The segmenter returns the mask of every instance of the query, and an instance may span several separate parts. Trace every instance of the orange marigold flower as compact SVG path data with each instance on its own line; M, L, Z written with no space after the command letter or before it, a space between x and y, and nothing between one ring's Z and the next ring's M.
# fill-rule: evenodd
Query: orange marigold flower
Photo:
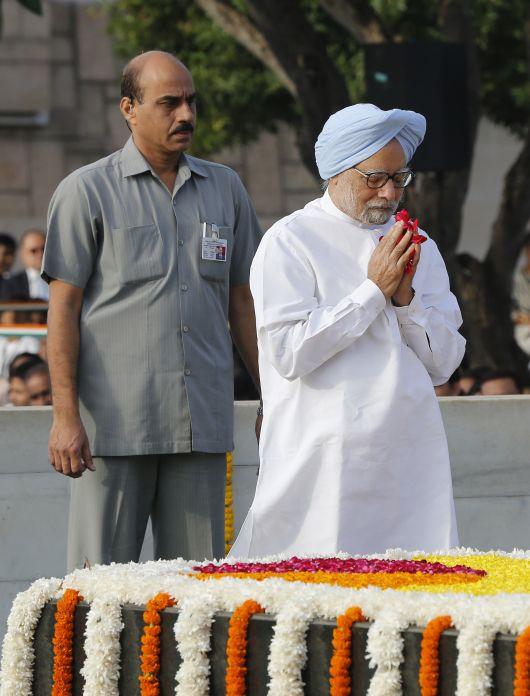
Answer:
M230 620L226 653L227 653L226 692L226 696L245 696L246 692L246 677L247 669L246 664L247 646L248 626L251 616L257 613L263 613L263 609L258 603L253 600L247 600L234 611Z
M530 627L527 627L517 638L515 653L515 665L514 688L513 692L514 696L529 696L530 692Z
M159 659L160 651L161 619L160 613L167 607L174 606L175 600L165 593L159 593L146 604L146 610L143 615L144 623L144 631L141 641L142 645L141 656L141 674L139 677L141 696L159 696L160 690L158 676L160 669L160 663Z
M73 658L74 618L76 606L83 599L76 590L67 589L57 604L53 642L54 648L54 662L52 696L68 696L72 693L73 671Z
M421 692L421 696L437 696L439 684L439 644L440 638L443 632L452 626L452 620L450 616L440 616L429 622L425 628L423 634L421 649L419 680Z
M351 680L350 676L351 656L351 631L353 624L365 620L362 610L355 606L350 608L343 614L337 617L337 625L333 633L333 653L330 665L330 696L350 696L351 692Z

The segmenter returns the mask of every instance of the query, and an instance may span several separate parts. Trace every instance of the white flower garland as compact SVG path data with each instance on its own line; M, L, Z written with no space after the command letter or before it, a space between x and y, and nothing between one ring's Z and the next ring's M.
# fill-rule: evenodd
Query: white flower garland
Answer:
M267 613L276 615L276 626L270 648L268 669L270 696L297 696L303 693L302 672L307 658L306 633L310 621L318 617L333 620L351 606L359 606L371 623L367 650L371 665L377 667L368 692L370 696L397 696L401 694L400 667L403 657L402 631L409 625L423 626L439 615L450 614L458 631L457 696L487 696L490 690L493 664L492 645L496 631L517 634L530 624L530 596L523 594L517 595L503 594L475 597L467 594L400 591L373 587L358 590L345 587L307 584L272 578L260 582L250 579L220 578L209 581L196 580L193 567L199 564L180 560L104 566L73 572L61 584L59 580L39 580L15 599L8 622L8 631L4 640L0 678L0 696L31 696L34 631L43 607L49 599L60 596L66 588L77 589L91 606L87 623L85 648L88 656L82 670L86 696L117 696L120 656L121 604L144 605L159 592L168 592L176 601L180 612L174 630L182 661L176 677L175 693L179 696L207 696L209 690L211 626L215 612L233 610L249 598L261 603ZM371 558L408 559L424 553L392 550ZM446 556L488 555L472 548L439 552ZM517 550L512 553L496 552L497 556L530 560L530 552ZM280 557L269 557L262 562L277 561Z
M182 657L182 661L176 675L176 685L175 692L176 696L208 696L209 692L210 661L209 654L211 643L211 627L215 614L218 609L215 602L196 593L182 602L178 618L173 627L178 649Z
M119 669L120 661L120 634L123 627L120 602L116 598L108 597L98 597L93 600L88 614L85 635L85 646L86 660L80 672L85 680L84 695L89 696L118 696Z
M302 677L302 671L307 659L306 635L312 615L298 603L294 601L277 614L273 637L270 647L268 671L270 679L268 696L303 696L304 692Z
M0 696L32 696L33 666L35 655L33 645L33 641L35 630L45 604L54 597L60 585L60 580L53 578L36 580L26 591L19 593L15 599L8 619L7 628L3 643L0 679Z
M471 621L461 628L458 634L457 641L458 656L457 661L457 696L485 696L490 693L494 661L492 648L496 633L496 629L491 626L480 621Z
M403 647L404 641L401 633L406 627L408 622L404 622L396 613L388 612L378 616L370 627L368 632L367 653L369 657L371 667L376 667L376 671L371 681L368 692L368 696L400 696L402 692L400 666L403 660Z

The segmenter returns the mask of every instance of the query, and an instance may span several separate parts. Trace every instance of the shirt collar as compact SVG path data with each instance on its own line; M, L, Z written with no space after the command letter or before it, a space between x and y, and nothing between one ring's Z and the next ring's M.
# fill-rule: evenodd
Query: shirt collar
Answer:
M138 149L134 142L132 135L131 135L122 150L121 156L122 170L122 174L124 178L140 174L149 171L155 176L157 176L150 165ZM187 156L183 153L180 158L179 169L185 173L186 167L190 172L203 177L207 177L208 173L206 168L200 161L193 157Z
M122 150L121 157L122 169L123 177L133 176L148 171L152 171L150 166L138 149L135 144L132 136L130 136Z

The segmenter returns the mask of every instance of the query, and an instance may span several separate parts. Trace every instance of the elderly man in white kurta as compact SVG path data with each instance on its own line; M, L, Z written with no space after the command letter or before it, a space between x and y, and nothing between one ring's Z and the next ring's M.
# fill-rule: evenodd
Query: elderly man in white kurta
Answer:
M368 554L396 547L428 550L445 549L458 544L447 443L433 386L444 383L461 362L466 342L458 332L462 319L437 245L430 238L420 247L393 217L412 174L406 166L425 133L425 117L410 111L386 111L364 104L343 109L328 120L316 144L316 159L321 177L328 183L325 195L276 223L265 235L251 268L251 287L256 310L264 416L260 447L260 470L254 502L232 550L232 556L253 557L271 554Z

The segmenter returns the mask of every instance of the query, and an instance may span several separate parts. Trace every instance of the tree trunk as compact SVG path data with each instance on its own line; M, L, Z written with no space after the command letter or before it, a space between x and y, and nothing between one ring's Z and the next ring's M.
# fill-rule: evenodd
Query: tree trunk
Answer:
M297 132L297 141L302 160L307 169L317 176L314 152L314 144L326 119L333 113L350 104L347 87L341 74L328 55L324 37L315 31L298 2L279 3L275 0L247 0L250 17L255 25L267 40L278 62L294 82L301 107L300 126Z

